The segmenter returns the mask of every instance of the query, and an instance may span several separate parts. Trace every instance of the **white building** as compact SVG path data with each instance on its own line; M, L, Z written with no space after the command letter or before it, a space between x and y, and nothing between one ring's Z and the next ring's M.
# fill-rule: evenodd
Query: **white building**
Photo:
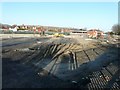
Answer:
M13 31L13 32L17 31L18 27L17 26L14 28L10 28L8 29Z

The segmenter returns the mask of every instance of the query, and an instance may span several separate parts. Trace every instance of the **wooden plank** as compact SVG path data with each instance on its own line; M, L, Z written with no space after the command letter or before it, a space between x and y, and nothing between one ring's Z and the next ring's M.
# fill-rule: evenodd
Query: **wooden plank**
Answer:
M98 74L97 72L94 72L96 79L98 89L99 88L101 88L99 79Z
M106 88L105 87L107 83L105 79L104 79L102 75L101 74L100 80L102 84L102 88Z
M91 80L92 84L91 82L92 88L95 88L94 82L92 77Z
M104 81L103 83L101 76L100 78L101 74L102 73L98 72L99 75L98 75L101 86L101 88L104 88Z
M106 78L107 81L109 81L112 77L112 75L111 75L106 69L102 70L101 71L105 77L107 77L108 75L109 79Z
M119 85L115 82L114 84L116 89L120 90Z
M92 89L91 84L90 82L87 86L88 88L88 90L91 90Z
M95 53L96 51L99 55L103 53L104 53L104 51L98 48L93 49L95 50Z
M85 52L90 61L94 61L95 59L98 55L96 55L96 53L92 50L94 49L89 49L91 50L86 50Z

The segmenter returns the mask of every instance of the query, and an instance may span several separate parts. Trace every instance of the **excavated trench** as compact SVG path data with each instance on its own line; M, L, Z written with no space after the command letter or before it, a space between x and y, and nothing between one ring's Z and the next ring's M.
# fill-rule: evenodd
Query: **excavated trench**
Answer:
M27 65L33 67L36 72L37 72L38 76L40 75L41 76L51 75L63 81L64 82L78 83L82 83L79 81L83 81L81 82L85 83L83 82L88 80L85 77L91 74L92 76L92 72L96 70L101 69L104 65L103 62L100 61L99 57L100 57L106 52L107 52L108 47L107 46L92 44L86 45L73 43L69 44L65 44L45 43L40 43L40 44L33 47L27 48L18 49L9 51L9 50L4 51L2 52L8 54L8 58L10 53L13 59L11 59L15 61L19 60L21 64ZM94 63L96 63L99 62L99 65L94 65ZM110 61L109 62L110 64ZM98 66L98 69L97 68ZM81 80L82 79L84 80Z
M49 74L51 74L65 81L67 80L71 80L72 75L76 73L75 70L77 70L82 65L87 63L91 61L94 61L97 56L103 54L106 48L107 47L99 46L99 48L93 45L90 45L86 47L81 44L62 44L46 43L42 43L33 47L29 48L17 49L13 51L16 52L11 54L24 53L24 56L20 58L19 58L21 63L31 66L35 67L35 71L37 71L39 75L40 74L44 74L41 71L45 70ZM18 57L16 54L16 58Z

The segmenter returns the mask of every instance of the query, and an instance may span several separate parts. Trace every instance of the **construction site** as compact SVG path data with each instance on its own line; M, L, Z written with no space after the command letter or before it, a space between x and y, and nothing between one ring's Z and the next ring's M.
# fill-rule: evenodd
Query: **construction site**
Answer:
M93 39L85 38L80 36L74 35L68 35L70 36L58 37L45 36L37 37L30 36L28 37L7 37L2 38L2 88L56 88L79 88L91 90L104 90L106 87L110 90L120 90L120 61L119 57L120 47L119 39L115 40Z

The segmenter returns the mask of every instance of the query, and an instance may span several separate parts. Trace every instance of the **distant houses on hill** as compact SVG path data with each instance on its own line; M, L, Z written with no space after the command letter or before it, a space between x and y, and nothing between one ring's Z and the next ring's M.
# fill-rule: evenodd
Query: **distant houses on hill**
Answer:
M6 24L2 24L2 29L5 30L11 30L16 32L17 31L22 31L20 30L25 31L33 31L35 34L35 32L42 33L40 32L44 33L47 32L62 33L67 33L79 35L82 36L80 35L85 36L86 36L90 38L103 38L104 34L104 32L98 29L92 29L88 30L84 29L68 28L64 27L59 27L47 26L33 25L23 25L25 24L19 25L13 25L11 26Z

